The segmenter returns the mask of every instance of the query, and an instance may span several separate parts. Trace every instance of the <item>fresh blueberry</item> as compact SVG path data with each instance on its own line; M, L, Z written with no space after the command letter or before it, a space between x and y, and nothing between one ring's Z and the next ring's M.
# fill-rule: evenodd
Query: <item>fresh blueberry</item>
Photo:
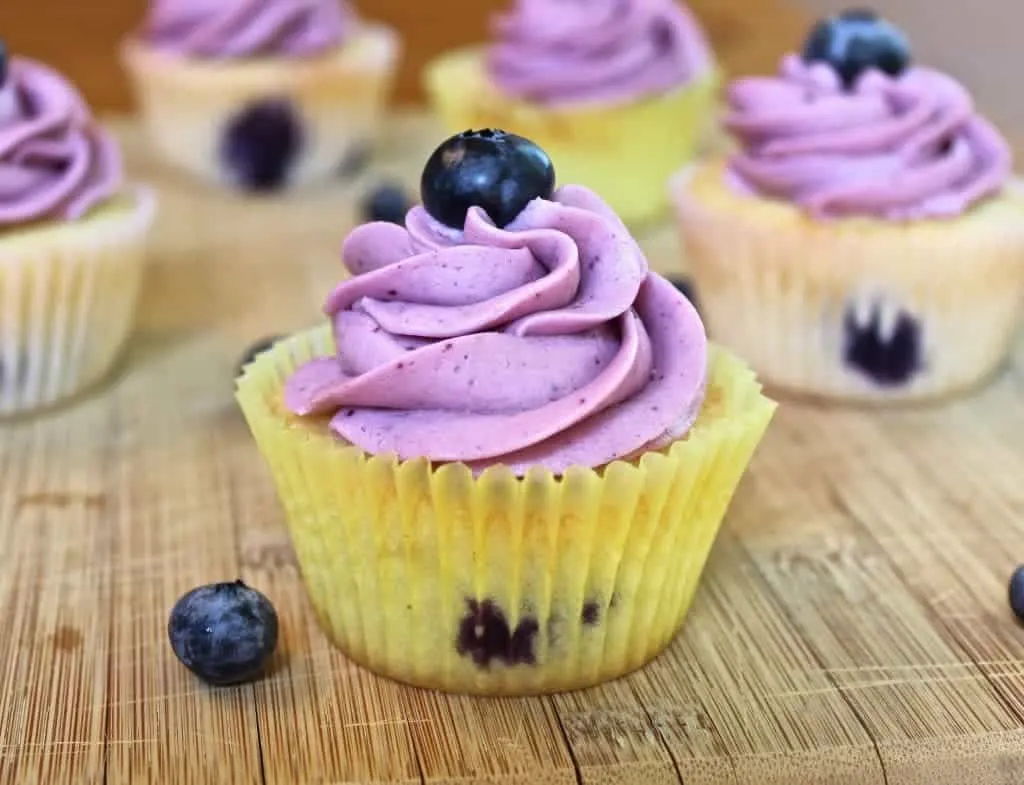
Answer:
M285 186L290 171L301 150L303 126L287 100L265 100L247 106L230 120L224 134L221 147L222 162L234 181L241 187L253 191L269 191Z
M1011 608L1019 620L1024 622L1024 564L1016 568L1011 577L1009 584L1009 600Z
M266 597L238 580L199 587L182 596L172 609L168 625L170 643L178 659L195 674L212 685L229 685L251 680L263 672L273 653L278 639L278 620L274 608Z
M421 180L421 198L426 211L437 220L451 228L462 229L468 209L474 205L482 207L497 227L505 227L516 218L527 204L535 198L550 198L554 190L555 172L549 156L531 140L499 130L485 129L477 131L469 130L449 138L436 149L425 164Z
M274 346L276 342L280 340L282 336L273 335L263 338L248 347L242 356L236 368L236 376L241 375L247 365L249 365L256 357Z
M362 213L366 221L380 221L403 225L406 214L411 206L411 202L404 189L396 183L383 183L374 188L366 197L362 205Z
M891 329L883 329L882 315L879 308L874 307L866 323L861 323L856 317L853 308L848 309L844 321L844 359L847 365L859 372L880 386L894 387L906 384L923 368L922 332L919 322L904 311L899 312Z
M911 60L909 44L903 32L870 10L852 9L817 22L806 39L803 50L803 59L807 62L825 62L834 68L845 88L850 89L862 73L870 69L876 69L891 76L898 76L909 67Z

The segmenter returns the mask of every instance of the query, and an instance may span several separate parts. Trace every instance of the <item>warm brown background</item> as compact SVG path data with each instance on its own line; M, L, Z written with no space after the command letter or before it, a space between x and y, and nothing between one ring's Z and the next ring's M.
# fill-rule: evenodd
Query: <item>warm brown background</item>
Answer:
M98 111L119 111L130 107L131 100L117 60L117 49L120 39L140 21L146 6L145 0L0 0L0 33L13 51L47 61L72 77ZM419 99L419 73L423 63L432 55L448 47L481 39L485 33L487 16L505 5L508 0L365 0L358 5L365 16L386 21L402 29L406 44L406 52L395 97L404 104ZM691 0L690 4L704 23L727 69L740 73L772 68L782 50L798 41L804 30L803 16L790 8L785 0Z

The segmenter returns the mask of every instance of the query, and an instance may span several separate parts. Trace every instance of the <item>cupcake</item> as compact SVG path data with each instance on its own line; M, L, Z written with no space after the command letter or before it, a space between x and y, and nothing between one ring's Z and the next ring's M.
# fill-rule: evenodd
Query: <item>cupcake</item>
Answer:
M654 274L621 220L592 190L572 184L555 191L550 159L532 141L491 130L459 134L441 145L424 167L421 205L411 208L403 225L370 222L355 229L343 243L342 258L351 275L328 296L325 309L331 324L283 340L248 364L238 384L238 399L276 483L306 586L323 628L349 658L376 672L410 684L469 694L530 694L589 686L639 668L668 644L683 621L726 508L775 408L739 359L708 345L698 313L670 283Z
M425 79L429 96L451 133L473 127L501 127L536 140L549 152L563 177L594 190L630 227L649 223L669 211L666 183L673 173L693 158L709 122L719 80L710 49L693 14L675 0L599 0L583 3L518 0L511 11L494 19L492 45L450 52L428 66Z
M386 103L399 50L397 35L387 27L361 22L350 7L335 0L153 0L143 27L124 44L123 60L132 79L148 132L157 150L168 162L206 180L246 190L269 190L323 180L335 173L349 157L359 154L372 139Z
M815 25L800 55L785 56L777 77L737 79L728 89L726 125L738 144L733 155L683 170L672 183L688 265L696 283L710 336L741 354L769 384L802 394L861 402L917 401L955 394L973 387L994 373L1008 353L1018 324L1024 292L1024 202L1011 177L1011 151L1003 136L975 108L968 92L949 75L913 64L902 32L869 11L853 11L831 17Z
M9 59L0 43L0 416L20 414L62 402L100 380L111 368L131 331L143 270L145 242L155 214L156 198L149 189L125 183L120 152L113 138L96 123L80 93L58 73L41 63L17 57Z

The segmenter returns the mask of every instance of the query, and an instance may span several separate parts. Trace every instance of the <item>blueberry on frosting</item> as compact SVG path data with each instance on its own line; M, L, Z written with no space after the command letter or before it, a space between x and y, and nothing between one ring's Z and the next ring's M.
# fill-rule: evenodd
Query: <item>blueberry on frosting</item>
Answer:
M899 29L868 9L851 9L817 22L806 39L803 50L803 59L807 62L823 62L833 67L845 88L851 88L861 74L870 69L876 69L891 76L898 76L909 67L911 59L908 41Z
M536 198L550 198L554 192L555 172L549 156L531 140L499 130L485 129L477 131L469 130L449 138L436 149L425 164L421 180L421 200L426 211L439 222L453 228L462 229L468 209L475 205L481 207L498 227L504 228L515 219L530 201Z

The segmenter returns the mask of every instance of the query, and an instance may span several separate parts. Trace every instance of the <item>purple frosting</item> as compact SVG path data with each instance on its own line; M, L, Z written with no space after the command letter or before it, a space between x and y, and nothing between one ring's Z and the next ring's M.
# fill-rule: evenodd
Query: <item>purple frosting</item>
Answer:
M155 48L185 56L221 59L272 56L307 56L319 54L340 45L348 36L356 22L354 13L349 5L338 0L152 0L141 37Z
M40 63L22 58L15 58L10 62L7 79L0 91L0 228L46 219L74 220L83 216L92 208L116 194L123 184L122 160L114 139L97 124L84 100L75 88L56 71Z
M784 59L779 77L739 79L728 89L729 112L724 124L740 141L743 149L730 160L734 183L747 191L795 203L815 217L865 215L900 220L956 217L978 202L999 192L1011 176L1012 158L1009 145L992 124L977 113L969 93L951 77L930 69L915 67L895 78L874 70L864 73L849 91L843 88L835 71L824 63L807 64L793 54Z
M602 102L626 101L662 93L689 83L708 71L712 62L711 50L700 27L690 11L675 0L518 0L513 11L496 18L494 25L495 42L488 51L487 62L492 79L507 94L538 103L553 104L589 101Z
M425 457L436 462L463 461L476 470L500 462L520 474L537 464L559 474L572 465L597 467L644 449L664 446L687 432L702 406L707 364L707 342L701 321L690 303L669 282L650 272L644 255L619 219L592 191L567 185L549 200L535 199L509 227L497 229L479 208L470 209L463 232L443 227L418 206L408 214L405 227L375 222L355 228L343 246L343 261L354 277L339 284L324 306L334 325L338 356L317 359L297 370L286 386L284 404L297 415L332 415L331 427L341 438L371 453L392 453L403 459Z

